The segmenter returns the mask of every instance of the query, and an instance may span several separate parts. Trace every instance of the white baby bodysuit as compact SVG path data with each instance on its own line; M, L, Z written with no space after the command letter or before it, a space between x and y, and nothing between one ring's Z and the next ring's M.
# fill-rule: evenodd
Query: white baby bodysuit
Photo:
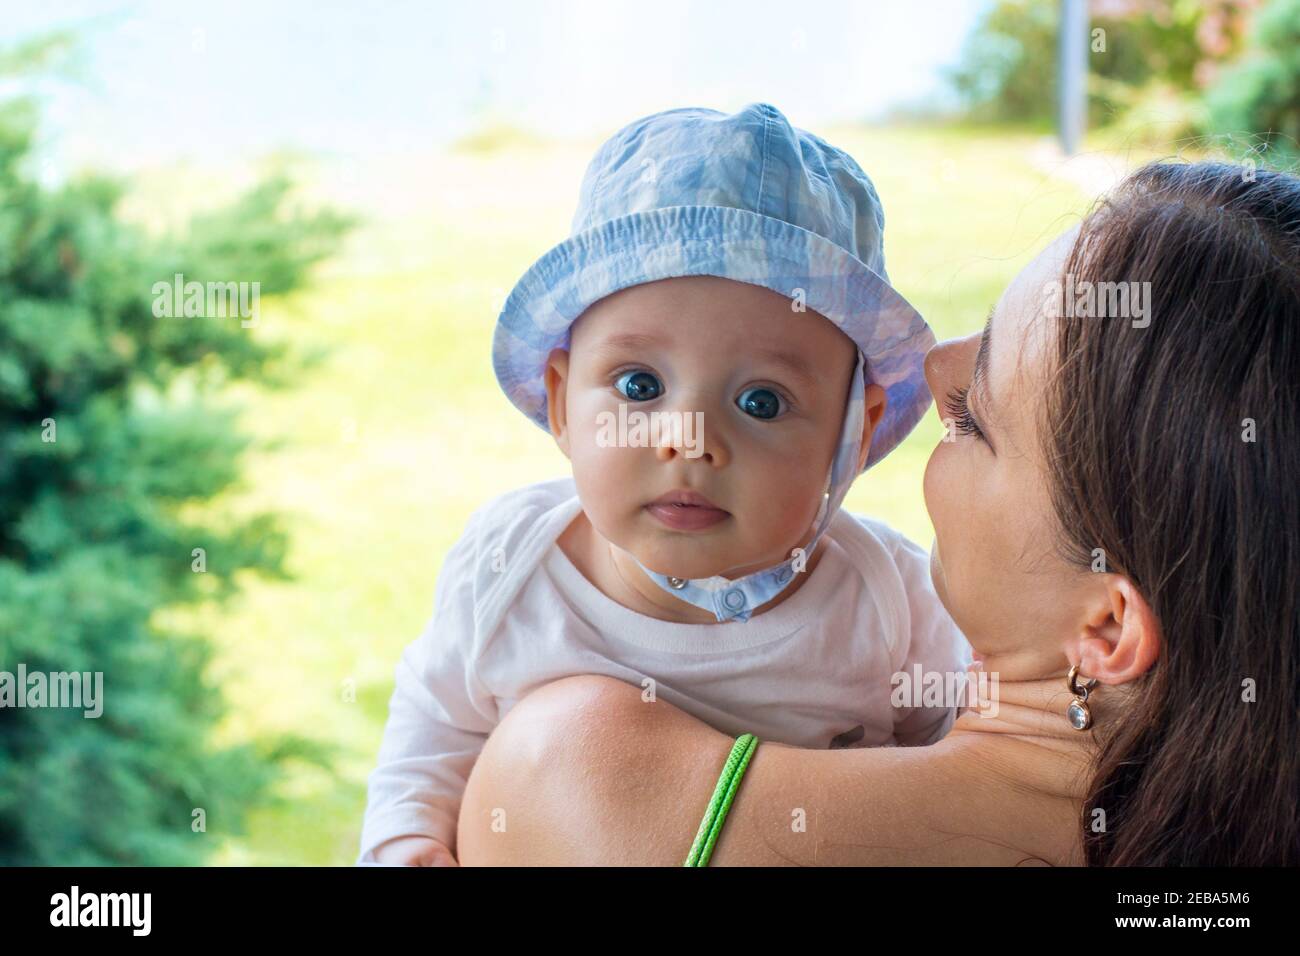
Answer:
M487 736L519 699L542 684L576 674L605 674L643 688L727 734L754 733L757 738L810 748L929 744L945 736L955 716L955 707L899 708L891 705L892 675L921 666L925 672L964 672L970 648L942 607L931 585L927 553L880 522L839 511L820 545L826 553L794 596L743 623L679 624L643 616L615 602L590 583L555 542L581 510L572 477L543 482L497 496L473 514L462 537L447 554L436 586L433 618L402 654L376 769L371 773L359 862L374 862L373 850L394 837L425 834L454 849L458 810L468 776Z

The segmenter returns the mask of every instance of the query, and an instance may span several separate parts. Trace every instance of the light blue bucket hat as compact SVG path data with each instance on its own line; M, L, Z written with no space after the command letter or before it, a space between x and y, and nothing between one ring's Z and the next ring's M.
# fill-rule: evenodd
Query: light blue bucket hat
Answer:
M514 286L499 316L493 342L493 365L499 384L515 406L549 434L544 373L550 351L569 347L571 326L591 304L623 288L672 277L710 274L769 288L825 316L857 344L859 359L817 532L802 559L807 559L855 477L866 381L882 386L889 399L863 470L880 460L911 431L931 403L922 365L935 337L921 316L890 284L883 261L883 207L869 178L849 155L810 133L794 128L776 107L758 102L732 114L701 108L672 109L630 123L601 146L585 173L570 237L546 252ZM719 620L742 619L789 584L799 567L790 562L731 582L721 577L685 582L644 569L675 596L716 612Z

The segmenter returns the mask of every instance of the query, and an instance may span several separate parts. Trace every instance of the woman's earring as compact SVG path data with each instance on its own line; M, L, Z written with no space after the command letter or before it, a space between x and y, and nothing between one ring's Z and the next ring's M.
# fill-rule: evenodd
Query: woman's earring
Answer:
M1081 686L1077 680L1080 665L1076 664L1071 667L1066 679L1067 687L1075 699L1069 704L1066 715L1072 727L1080 732L1086 730L1091 726L1092 716L1086 702L1092 689L1098 682L1097 678L1087 679Z

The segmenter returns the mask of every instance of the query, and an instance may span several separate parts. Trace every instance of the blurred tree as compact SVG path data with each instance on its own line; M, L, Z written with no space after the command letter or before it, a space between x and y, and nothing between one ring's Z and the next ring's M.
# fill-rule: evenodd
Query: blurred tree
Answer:
M29 98L0 101L0 672L103 672L103 716L88 719L81 710L0 707L0 864L184 864L198 862L226 835L239 832L248 809L268 794L279 762L292 755L320 758L310 742L284 738L218 747L212 733L223 712L222 696L204 674L213 649L206 637L160 628L155 610L231 596L241 569L280 574L286 537L272 517L201 519L199 505L235 483L246 439L237 429L235 410L214 405L216 390L235 379L270 380L291 358L233 318L155 318L153 286L181 272L186 280L259 283L262 296L286 293L302 286L312 265L336 249L349 223L334 212L290 212L287 179L265 181L229 208L194 221L187 235L156 240L114 216L120 186L95 176L54 190L40 187L28 174L37 111ZM42 70L68 45L68 37L53 37L0 53L0 78ZM200 809L209 836L196 832Z
M1185 132L1197 115L1190 102L1199 95L1199 87L1212 75L1214 65L1238 52L1253 0L1093 0L1089 5L1089 37L1079 41L1088 43L1090 125L1107 125L1135 111L1169 113L1178 129L1162 125L1162 137ZM977 119L1049 122L1056 113L1059 5L1055 0L997 0L968 39L960 63L949 76L969 115Z
M1056 82L1058 9L1056 3L1034 2L1030 0L999 0L990 9L965 42L960 63L950 74L950 78L969 115L976 119L1049 121L1054 114Z
M1271 151L1270 162L1300 160L1300 0L1272 0L1257 16L1242 60L1222 72L1208 95L1209 125L1213 131L1237 140L1245 148Z

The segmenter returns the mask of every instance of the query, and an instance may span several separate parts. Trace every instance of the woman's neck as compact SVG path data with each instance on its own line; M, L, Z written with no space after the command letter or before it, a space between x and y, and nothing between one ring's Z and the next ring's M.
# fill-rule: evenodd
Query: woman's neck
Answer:
M1093 719L1089 730L1076 731L1065 714L1075 695L1066 687L1065 669L1057 676L1007 681L998 674L996 658L990 658L971 675L988 674L985 681L971 681L979 690L979 705L963 708L947 738L963 744L995 743L1013 764L1002 768L1021 782L1045 792L1080 800L1085 796L1091 768L1110 730L1117 726L1127 708L1125 687L1095 685L1086 703Z

